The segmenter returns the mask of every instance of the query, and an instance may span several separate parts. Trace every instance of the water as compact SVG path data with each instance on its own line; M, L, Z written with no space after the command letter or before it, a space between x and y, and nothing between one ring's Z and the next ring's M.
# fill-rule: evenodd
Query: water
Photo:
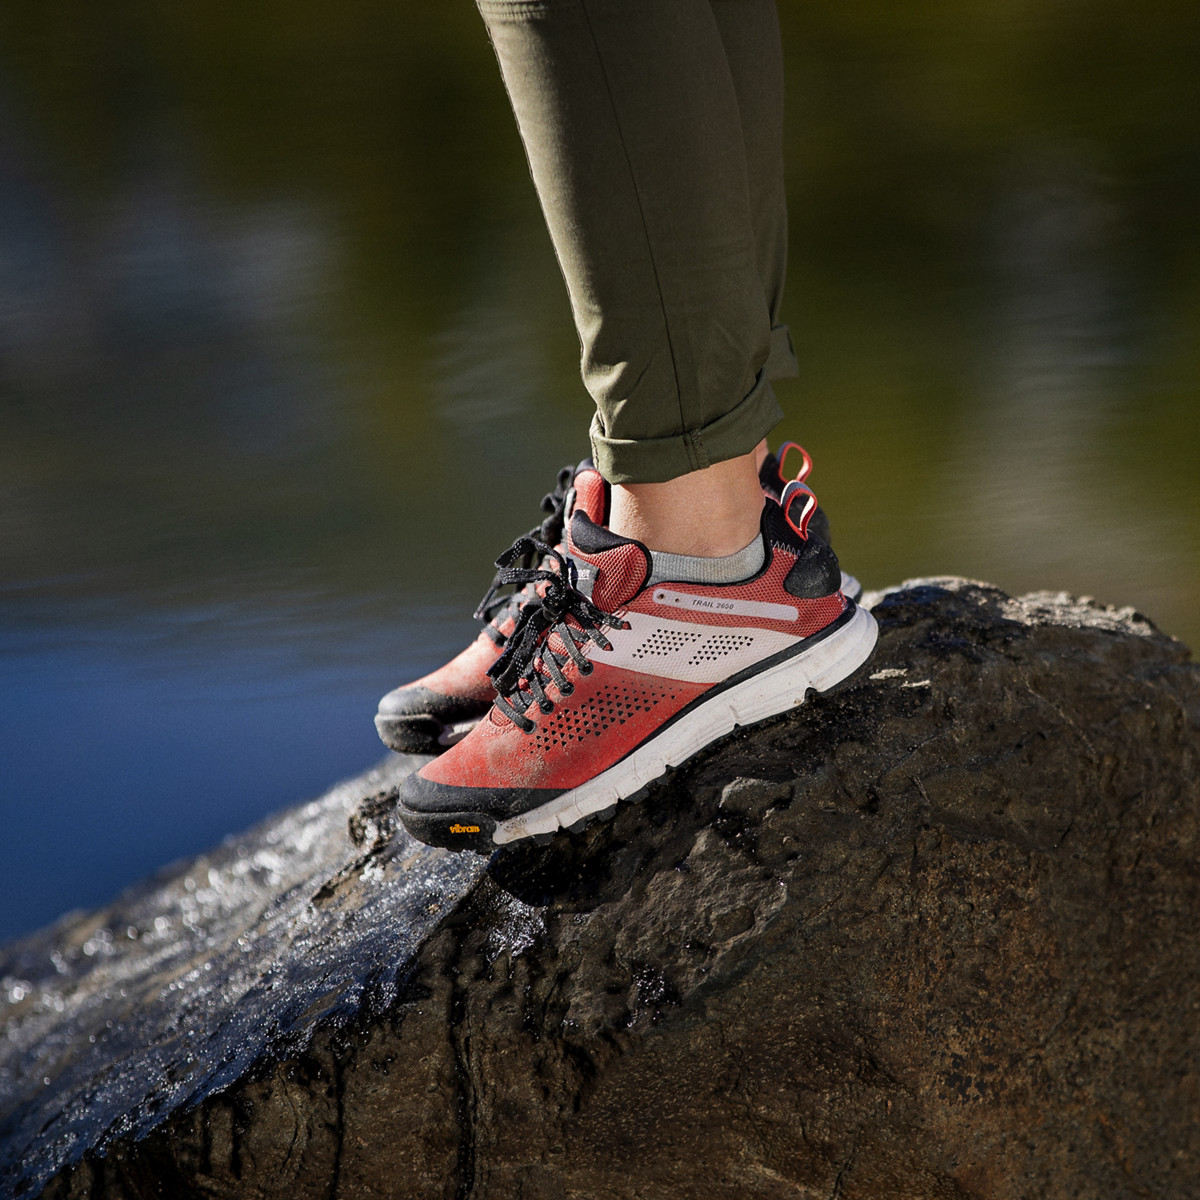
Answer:
M318 613L281 612L257 618L230 605L225 609L149 613L135 626L91 611L64 613L60 621L17 623L0 635L0 678L6 698L4 760L6 930L21 932L57 915L65 905L93 907L107 901L115 890L170 861L212 845L260 815L308 797L324 782L347 776L384 755L370 722L371 698L390 679L389 662L414 664L416 655L397 652L397 638L350 621L349 631ZM409 637L428 629L431 647L439 645L436 625L415 608L409 615ZM299 641L319 637L317 649Z
M380 752L369 720L379 693L441 661L470 635L469 611L490 578L489 560L529 524L559 465L582 455L587 415L567 307L487 42L471 5L385 4L291 11L283 24L251 8L81 8L12 0L0 18L0 939L34 928L71 906L99 904L131 880L368 765ZM1034 12L982 5L909 8L782 3L789 86L788 160L793 249L787 310L801 356L802 378L781 388L785 435L805 441L843 560L870 587L936 571L972 575L1014 590L1059 587L1135 605L1192 645L1200 641L1200 340L1195 333L1200 301L1200 13L1179 2L1132 9L1094 0Z

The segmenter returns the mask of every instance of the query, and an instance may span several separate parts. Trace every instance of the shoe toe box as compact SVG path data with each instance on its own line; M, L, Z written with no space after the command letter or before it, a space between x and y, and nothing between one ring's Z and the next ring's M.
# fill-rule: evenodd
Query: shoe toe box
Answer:
M380 699L374 723L382 741L394 751L406 753L439 753L463 735L487 712L490 703L470 697L446 696L420 684L415 684L395 689Z
M418 683L395 688L380 699L376 716L387 719L428 716L439 717L449 709L454 707L454 700Z

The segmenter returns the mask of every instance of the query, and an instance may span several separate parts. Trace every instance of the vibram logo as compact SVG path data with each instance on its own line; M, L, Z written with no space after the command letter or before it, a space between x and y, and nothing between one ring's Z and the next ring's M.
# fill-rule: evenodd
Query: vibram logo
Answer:
M455 823L450 826L450 833L478 833L481 831L479 826L475 825L463 825Z

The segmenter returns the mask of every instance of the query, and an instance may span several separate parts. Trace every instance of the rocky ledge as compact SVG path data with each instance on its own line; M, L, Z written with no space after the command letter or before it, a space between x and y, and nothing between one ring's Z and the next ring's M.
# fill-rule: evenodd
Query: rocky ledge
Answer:
M66 1198L667 1198L1193 1197L1200 1193L1200 872L1196 869L1200 778L1200 668L1139 615L1044 593L1012 600L991 587L950 579L911 583L876 599L880 648L857 680L785 717L728 739L586 834L480 857L424 849L391 824L390 791L415 761L398 759L128 892L103 912L71 918L0 953L0 1196Z

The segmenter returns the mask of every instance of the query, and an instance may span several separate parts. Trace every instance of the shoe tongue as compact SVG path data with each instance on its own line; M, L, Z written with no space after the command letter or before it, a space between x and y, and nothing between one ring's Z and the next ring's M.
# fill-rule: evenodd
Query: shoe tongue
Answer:
M594 521L577 507L571 520L568 536L568 551L578 567L580 589L603 611L612 612L624 605L644 587L651 574L652 562L649 550L638 541L621 537Z
M608 519L608 510L610 491L608 484L588 459L577 467L573 482L575 493L573 512L584 512L596 526L604 526Z

